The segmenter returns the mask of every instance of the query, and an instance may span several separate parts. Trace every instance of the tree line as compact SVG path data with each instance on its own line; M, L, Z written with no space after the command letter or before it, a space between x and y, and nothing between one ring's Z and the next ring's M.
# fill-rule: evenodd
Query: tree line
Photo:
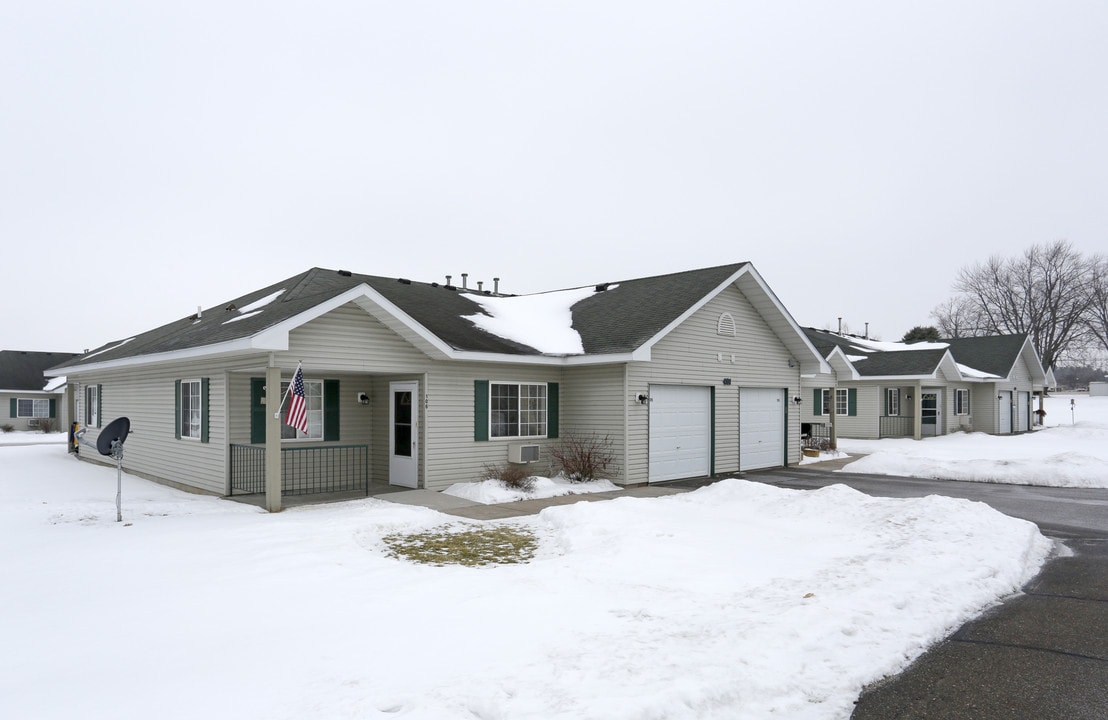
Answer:
M961 269L952 287L954 295L930 313L942 336L953 338L1027 333L1046 368L1055 367L1060 359L1078 357L1085 353L1108 352L1108 257L1099 254L1083 255L1066 239L1033 245L1016 258L996 256Z

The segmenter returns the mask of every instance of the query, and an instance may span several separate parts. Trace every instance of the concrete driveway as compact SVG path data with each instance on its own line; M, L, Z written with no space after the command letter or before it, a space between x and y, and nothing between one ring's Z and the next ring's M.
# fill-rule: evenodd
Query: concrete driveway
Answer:
M908 720L917 718L961 720L1103 720L1108 717L1108 490L1050 488L874 476L836 472L821 464L746 474L747 479L787 488L810 489L841 483L876 497L919 497L935 494L984 502L1006 514L1035 522L1043 533L1064 542L1066 549L1046 564L1040 574L1018 594L965 625L917 659L909 668L866 689L857 703L851 720Z

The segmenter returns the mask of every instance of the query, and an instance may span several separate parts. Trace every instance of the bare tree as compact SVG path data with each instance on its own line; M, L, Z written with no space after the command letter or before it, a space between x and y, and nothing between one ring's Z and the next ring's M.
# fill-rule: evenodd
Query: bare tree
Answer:
M990 257L986 262L963 268L954 284L954 290L960 294L932 312L941 330L949 336L971 336L1025 333L1029 335L1045 367L1052 367L1062 353L1082 342L1088 331L1088 314L1092 299L1090 288L1094 274L1094 261L1083 257L1067 240L1058 241L1032 246L1017 258Z
M1090 338L1095 344L1098 350L1108 352L1108 257L1097 255L1091 260L1090 305L1087 315L1087 325Z

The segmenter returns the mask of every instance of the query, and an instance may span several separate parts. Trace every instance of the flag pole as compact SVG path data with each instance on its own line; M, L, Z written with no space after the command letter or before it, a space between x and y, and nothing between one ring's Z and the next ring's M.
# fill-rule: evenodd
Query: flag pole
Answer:
M293 386L293 382L290 382L288 387L282 397L277 410L274 414L275 419L280 417L281 408L283 408L285 402L292 390ZM302 372L302 361L298 361L298 364L293 376L294 379L297 372Z

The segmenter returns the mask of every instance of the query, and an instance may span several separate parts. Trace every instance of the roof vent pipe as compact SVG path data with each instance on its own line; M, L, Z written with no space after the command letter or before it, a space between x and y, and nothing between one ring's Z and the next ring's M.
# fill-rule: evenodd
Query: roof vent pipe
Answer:
M449 286L451 285L452 276L451 275L447 275L445 276L446 280L446 285Z
M838 334L842 335L842 317L838 317Z
M462 289L468 289L467 286L468 273L463 273L461 274L462 282Z
M493 278L494 284L494 294L499 295L499 286L500 278L496 277Z
M865 335L864 337L867 341L869 338L868 339L869 331L869 322L865 322Z
M483 281L477 281L477 288L480 293L483 289Z
M199 320L202 316L202 307L198 305L197 313L196 316Z

